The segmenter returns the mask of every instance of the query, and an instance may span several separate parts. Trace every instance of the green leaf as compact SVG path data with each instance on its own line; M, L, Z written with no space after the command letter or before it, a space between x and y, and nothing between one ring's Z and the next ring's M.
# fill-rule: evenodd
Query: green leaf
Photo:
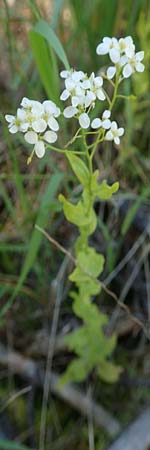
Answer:
M58 78L58 70L56 64L55 56L52 49L48 48L48 47L43 37L33 30L29 32L29 35L30 43L34 57L40 76L42 83L48 97L49 98L55 102L58 103L59 99L59 92L60 86Z
M81 269L82 268L89 276L94 277L98 277L103 270L104 262L104 256L100 254L97 254L94 248L92 248L88 247L85 251L82 251L78 253L77 258L78 263Z
M70 67L66 54L60 41L55 33L51 27L45 20L41 19L36 25L34 28L34 32L35 31L45 38L50 45L53 49L60 60L64 65L67 70L71 69L70 68Z
M77 205L74 205L68 201L66 199L61 193L59 196L59 201L63 203L63 207L65 216L66 216L67 220L76 225L79 227L85 226L90 224L91 223L95 222L95 213L93 209L92 208L89 212L86 205L81 201L79 201Z
M83 161L78 157L72 153L68 153L67 156L67 157L72 168L72 169L82 185L85 187L87 187L89 186L90 174L88 169Z
M101 313L98 308L93 302L91 305L91 302L87 293L87 290L80 290L80 295L75 292L71 292L71 297L74 298L73 309L73 310L77 316L83 319L86 324L92 325L92 321L95 327L96 324L96 326L101 327L107 324L108 320L106 314ZM82 302L81 299L81 295L82 297Z
M100 282L95 279L92 279L91 277L78 267L77 266L69 277L69 280L73 282L77 282L75 283L79 286L83 284L84 285L84 289L86 289L86 291L87 295L91 296L92 295L97 295L100 291L101 289Z
M112 194L118 191L119 187L119 183L117 182L116 182L111 186L107 185L107 184L106 180L102 180L104 181L100 184L99 185L97 181L98 171L96 171L93 175L91 183L91 189L96 198L98 197L102 200L109 200L112 196Z
M108 361L101 361L98 369L98 373L101 379L106 382L109 383L113 383L117 381L119 377L123 370L120 366L117 366L112 363Z
M64 387L62 386L69 383L72 381L76 382L80 382L85 379L90 369L85 365L85 361L83 359L77 358L71 362L66 370L60 379L59 386L57 387Z

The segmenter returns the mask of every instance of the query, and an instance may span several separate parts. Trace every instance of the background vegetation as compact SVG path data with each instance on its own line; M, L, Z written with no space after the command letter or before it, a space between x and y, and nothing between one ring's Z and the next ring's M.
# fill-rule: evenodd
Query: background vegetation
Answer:
M93 396L118 418L125 426L149 400L150 394L148 380L150 374L149 347L150 298L149 293L150 284L148 255L149 251L149 199L150 195L149 176L150 164L149 160L150 140L149 130L150 82L149 72L150 66L150 5L148 0L81 0L57 0L53 1L27 0L1 0L0 35L1 68L0 75L1 115L0 160L1 165L0 182L0 209L1 213L0 234L0 338L3 345L39 362L44 368L47 352L47 341L52 321L55 301L54 280L58 281L64 255L48 242L35 228L35 223L44 228L66 248L70 248L76 232L73 226L66 223L57 198L59 192L63 190L68 196L76 192L75 182L64 158L48 152L41 162L35 157L31 165L27 167L28 145L23 143L20 136L10 136L4 118L5 113L15 113L21 98L25 96L42 101L46 97L58 101L61 88L59 71L64 67L54 49L53 35L37 24L40 19L45 20L57 34L64 48L71 66L88 72L100 70L99 59L95 51L96 46L104 36L121 36L132 35L138 50L145 50L145 72L125 81L124 92L126 96L132 92L137 97L130 103L119 100L115 113L119 123L125 127L126 132L118 151L108 145L101 146L95 160L102 177L111 182L119 180L120 190L111 203L96 203L96 210L99 220L99 227L94 236L94 242L97 249L104 253L106 260L103 281L130 310L131 314L140 321L141 325L123 309L118 306L116 298L103 291L98 301L99 307L110 315L110 331L115 330L119 337L115 359L126 370L117 385L110 386L97 380L94 375L83 388L86 392L91 387ZM4 367L0 355L1 376L0 391L1 395L0 426L3 430L5 439L14 440L34 448L38 448L42 391L33 389L7 405L15 392L21 390L27 383L14 375L13 370ZM83 450L89 448L89 430L86 419L80 416L53 396L50 403L47 416L47 449L57 450L62 449ZM66 281L69 268L67 267L64 274L64 288L62 292L62 305L59 312L58 338L77 325L71 313L70 300L68 294L69 286ZM53 369L61 373L71 356L64 350L58 349L53 360ZM94 427L95 450L104 450L110 437L101 429ZM71 130L62 123L60 138L61 146L69 139ZM10 446L3 443L0 448L20 448ZM101 69L107 64L107 59L103 57Z

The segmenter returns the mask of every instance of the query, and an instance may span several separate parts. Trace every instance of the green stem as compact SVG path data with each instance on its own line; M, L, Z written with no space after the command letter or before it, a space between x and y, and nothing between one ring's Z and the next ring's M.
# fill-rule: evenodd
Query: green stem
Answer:
M55 147L51 145L47 145L46 148L53 150L57 152L66 154L68 153L77 154L81 154L85 155L86 153L84 151L80 151L68 150L70 149L65 150Z
M82 128L83 145L84 143L85 152L88 163L90 175L90 179L92 176L93 170L92 165L92 161L89 154L89 148L87 144L86 139L85 131Z
M71 140L69 140L65 146L65 148L69 146L68 145L72 144L77 138L78 137L80 137L78 135L81 130L81 127L80 127L75 134Z
M115 84L113 96L110 104L110 111L111 111L113 107L116 100L118 88L119 82L120 72L120 68L116 73L116 82Z

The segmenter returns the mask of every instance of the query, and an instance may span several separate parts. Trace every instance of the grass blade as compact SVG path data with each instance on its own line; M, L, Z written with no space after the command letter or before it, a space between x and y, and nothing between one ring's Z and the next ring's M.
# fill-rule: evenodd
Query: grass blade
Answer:
M12 443L12 441L0 439L0 449L5 450L32 450L32 449L23 445L13 441Z
M42 236L34 227L29 244L28 252L26 255L25 259L19 279L16 287L14 292L7 305L7 310L8 310L23 284L28 274L32 267L37 255L42 240ZM35 222L42 228L46 227L50 213L50 207L51 203L53 203L55 195L62 180L64 174L58 172L52 176L47 186L42 199L40 209L37 217Z
M52 49L48 48L46 44L45 39L37 32L33 30L31 30L29 34L30 43L32 51L40 76L42 83L48 97L49 98L55 102L58 102L59 98L59 91L58 72L55 55L53 53Z
M57 36L51 27L47 22L42 19L35 25L34 30L34 31L38 33L46 39L46 40L53 49L58 57L68 71L70 68L70 66L65 52L62 45Z

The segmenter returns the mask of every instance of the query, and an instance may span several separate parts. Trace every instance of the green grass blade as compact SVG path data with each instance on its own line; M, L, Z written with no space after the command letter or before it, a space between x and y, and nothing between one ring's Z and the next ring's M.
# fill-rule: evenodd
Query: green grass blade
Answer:
M4 184L1 181L0 183L0 196L2 197L5 204L6 208L10 215L15 225L18 226L18 223L14 207L10 197L8 194Z
M53 5L53 12L51 20L51 28L55 29L58 23L59 18L61 13L62 7L63 9L64 0L55 0L54 4Z
M12 441L0 439L0 449L5 450L34 450L28 447L13 441L12 443Z
M129 209L126 215L121 228L121 232L122 236L125 236L129 229L132 224L132 223L137 212L141 204L145 199L146 197L150 195L150 188L149 186L144 189L142 193L133 204Z
M63 177L63 173L55 173L51 178L47 186L42 199L40 209L37 217L35 223L42 227L46 227L50 213L50 207L51 203L53 203L55 195L61 182ZM37 255L42 239L42 235L34 228L32 232L31 239L30 239L28 252L26 255L25 259L19 279L19 280L12 297L10 300L10 306L12 301L16 296L25 280L28 274L32 267Z
M46 21L42 20L40 20L36 25L35 24L34 31L38 33L46 39L46 40L53 49L60 60L64 65L67 70L69 70L70 66L65 52L62 45L57 36L51 27Z
M29 212L29 205L27 197L23 184L23 182L19 167L18 159L17 158L16 149L14 150L12 142L12 135L11 137L3 115L1 113L0 118L0 119L3 125L4 135L4 139L6 140L8 147L9 154L13 164L13 169L15 176L15 182L19 197L21 206L23 212L25 217L27 217Z
M58 102L59 98L58 70L56 63L56 59L52 50L52 49L48 48L44 38L37 32L36 33L35 29L30 31L29 35L30 43L33 55L39 72L42 83L48 97L49 98L55 102Z

